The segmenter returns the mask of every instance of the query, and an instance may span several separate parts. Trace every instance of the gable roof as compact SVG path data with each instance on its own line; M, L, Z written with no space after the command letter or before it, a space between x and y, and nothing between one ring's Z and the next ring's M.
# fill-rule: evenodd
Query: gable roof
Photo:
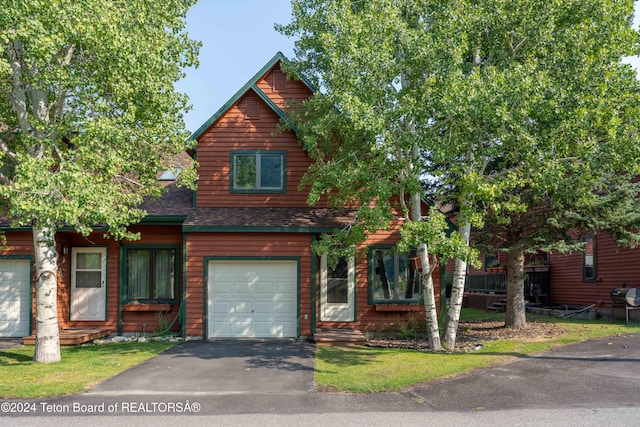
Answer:
M196 140L245 94L250 90L254 92L282 119L286 120L284 112L261 90L257 86L258 81L266 75L274 66L280 62L288 62L287 58L280 52L277 52L273 58L268 62L218 110L204 123L194 132L189 136L188 140ZM315 92L312 84L306 80L303 76L295 75L295 77L308 87L311 92Z

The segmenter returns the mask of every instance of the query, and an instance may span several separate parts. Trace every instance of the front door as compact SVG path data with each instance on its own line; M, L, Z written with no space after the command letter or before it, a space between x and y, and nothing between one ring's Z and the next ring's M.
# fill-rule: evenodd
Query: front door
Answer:
M102 321L106 320L106 299L107 295L106 288L106 248L90 248L79 247L72 248L71 273L71 298L70 319L73 321Z
M321 259L321 321L353 321L355 313L355 294L354 290L355 284L355 263L353 259L348 260L342 257L334 268L328 265L327 256L323 255Z

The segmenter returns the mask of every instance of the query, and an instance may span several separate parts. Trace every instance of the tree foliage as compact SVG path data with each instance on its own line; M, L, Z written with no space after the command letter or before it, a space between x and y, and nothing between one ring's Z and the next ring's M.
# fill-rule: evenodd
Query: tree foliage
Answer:
M509 296L507 326L524 326L523 269L524 252L540 249L580 250L579 234L586 230L611 232L628 245L637 243L638 208L637 187L633 182L640 161L638 80L632 69L620 59L639 53L638 33L629 26L634 8L632 0L555 0L499 1L377 0L293 0L293 23L279 27L284 34L300 36L296 46L297 68L321 90L306 105L297 122L305 145L316 162L308 174L312 202L325 194L336 207L348 202L357 205L362 223L345 231L345 248L365 237L367 231L387 223L394 214L390 200L420 193L425 180L432 182L436 199L454 206L462 228L473 224L475 245L506 252L509 257ZM428 227L411 225L405 231L421 231L426 239ZM402 212L410 219L410 206L401 205ZM463 258L470 259L468 251L458 251Z
M157 193L155 178L159 168L168 167L172 155L184 149L186 136L182 115L187 105L186 97L175 92L172 84L182 76L182 67L195 64L198 45L186 38L184 16L193 1L175 0L160 2L39 0L31 1L8 0L0 17L0 86L0 122L3 128L0 150L0 194L7 205L9 215L20 225L71 226L86 234L94 224L107 224L113 236L122 237L126 225L141 218L141 213L134 208L146 193Z
M155 174L171 165L172 157L184 149L187 135L181 116L187 107L187 97L176 92L173 85L183 75L182 68L196 64L199 44L188 39L185 29L185 14L196 0L170 0L159 2L116 0L73 1L69 0L6 0L0 15L0 195L5 213L16 226L33 226L37 268L36 360L50 362L60 358L57 337L55 232L62 226L71 227L86 236L97 224L107 228L109 234L119 239L137 237L127 231L126 226L141 219L144 213L137 208L144 196L160 194ZM187 183L195 174L186 174ZM41 353L40 341L47 349Z
M358 208L358 221L351 227L325 238L316 245L316 250L334 255L352 255L353 247L366 239L367 234L388 227L392 219L400 217L407 221L402 234L405 249L411 244L422 257L424 293L430 348L440 350L440 344L431 276L437 262L436 255L471 257L471 251L457 239L449 239L445 220L435 208L423 213L422 177L427 170L423 156L433 150L430 123L433 113L430 100L435 90L433 77L450 56L460 56L456 43L447 43L435 35L455 35L455 22L448 18L450 11L434 3L415 1L396 2L391 0L365 1L293 0L293 23L278 28L286 35L297 35L295 68L320 88L320 92L311 97L293 120L308 153L315 161L301 184L310 186L310 203L325 195L333 207L354 206Z
M558 249L564 251L581 249L580 233L586 231L608 231L629 245L637 243L638 212L637 185L631 181L638 172L640 149L638 137L639 87L635 72L620 59L638 53L638 35L630 26L633 9L633 1L594 0L574 2L529 0L516 6L512 1L469 2L462 29L468 34L464 50L479 61L469 60L437 76L440 93L435 97L436 125L442 142L432 158L444 185L454 201L464 200L466 195L473 194L474 203L460 206L468 211L466 217L476 219L475 242L493 250L506 252L510 258L508 274L509 297L507 325L524 326L522 255L525 251ZM467 155L471 151L477 167L470 167Z

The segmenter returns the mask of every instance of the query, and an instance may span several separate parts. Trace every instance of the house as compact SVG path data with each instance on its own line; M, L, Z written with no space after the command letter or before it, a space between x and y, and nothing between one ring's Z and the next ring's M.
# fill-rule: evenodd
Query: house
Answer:
M311 162L293 131L277 131L288 101L302 101L312 94L312 88L302 80L288 78L280 67L285 57L278 53L199 129L191 136L196 143L192 156L199 162L199 178L197 192L175 185L171 171L161 177L167 185L163 198L146 204L147 218L130 229L141 234L138 241L116 241L103 238L100 229L86 238L70 230L62 230L55 235L59 255L58 318L61 328L106 327L119 334L142 334L166 328L188 339L252 337L312 337L319 329L334 328L369 330L394 326L423 311L419 278L408 255L394 250L399 238L400 219L387 230L369 236L356 260L341 260L335 268L328 267L326 258L314 255L311 244L323 234L349 225L354 219L354 211L329 209L326 201L311 207L306 204L307 194L297 188ZM0 336L23 336L32 333L34 310L33 244L31 230L5 228L7 243L0 257ZM436 291L439 295L439 270L434 271Z
M626 303L612 298L612 291L625 287L630 288L640 288L640 277L637 260L640 256L640 248L631 248L620 246L613 237L605 233L583 235L585 246L584 252L562 254L558 252L530 254L525 258L525 299L531 303L544 307L575 311L587 308L602 318L617 320L626 319ZM491 268L495 265L505 265L506 254L484 254L482 258L483 264L479 269L470 268L467 277L465 300L467 307L486 309L488 307L500 308L500 302L506 292L506 274L503 269ZM640 320L640 298L633 305L629 305L628 315L630 319ZM453 263L446 265L446 272L453 272Z
M633 288L640 288L640 272L638 260L640 256L640 248L631 248L620 246L612 236L604 233L584 235L585 248L584 252L564 255L556 253L550 253L550 300L559 305L577 305L585 307L592 306L602 318L612 318L616 320L626 319L625 303L614 302L611 296L612 290L624 287ZM637 298L634 305L629 307L629 318L640 322L640 298Z

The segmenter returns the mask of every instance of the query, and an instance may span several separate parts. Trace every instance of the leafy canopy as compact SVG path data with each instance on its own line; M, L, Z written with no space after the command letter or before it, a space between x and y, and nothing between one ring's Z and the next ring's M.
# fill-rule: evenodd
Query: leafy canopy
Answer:
M293 66L319 88L319 92L309 99L293 120L308 153L315 161L302 184L310 187L309 201L313 204L325 195L333 207L357 206L359 223L318 244L320 251L325 252L340 246L345 250L363 241L368 233L388 226L392 218L403 217L409 222L426 222L404 228L403 238L415 245L419 241L431 245L441 253L470 257L470 253L458 245L460 239L450 240L446 251L441 243L447 239L448 224L433 208L427 219L413 212L411 207L422 202L423 189L422 182L426 169L425 154L433 150L433 139L429 136L433 111L430 99L435 90L433 76L450 58L459 56L455 21L450 18L451 10L457 8L455 2L445 7L437 2L380 0L369 1L294 0L293 5L293 22L277 28L286 35L299 37L295 49L297 58Z
M186 133L181 115L187 108L187 97L174 91L173 83L183 76L182 68L197 64L198 43L189 39L185 31L185 15L194 0L168 0L160 2L117 0L74 1L70 0L6 0L0 15L0 173L0 192L7 214L18 224L57 228L64 224L86 234L94 224L104 224L115 237L127 236L124 226L141 218L143 213L135 208L145 195L159 194L155 176L158 171L171 166L172 156L185 149Z
M461 48L467 58L435 76L439 92L433 98L435 135L440 137L433 151L434 173L443 185L443 193L469 211L464 214L479 226L474 239L505 250L511 247L574 250L580 247L574 230L608 231L631 245L637 237L632 232L638 226L637 185L630 182L639 171L640 88L635 71L620 59L639 53L639 36L630 26L633 10L633 1L591 0L587 1L537 0L516 3L502 0L492 2L468 1L459 29L467 35ZM470 195L475 203L466 206L460 202Z

